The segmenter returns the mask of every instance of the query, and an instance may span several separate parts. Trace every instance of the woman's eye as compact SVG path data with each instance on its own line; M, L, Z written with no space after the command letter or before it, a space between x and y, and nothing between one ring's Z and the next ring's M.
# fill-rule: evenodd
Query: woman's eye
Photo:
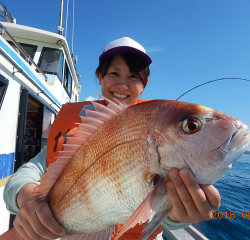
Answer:
M120 75L116 72L111 72L110 74L115 76L119 76Z
M198 119L191 117L186 119L185 119L182 124L182 129L187 133L192 134L197 132L202 128L203 122Z
M130 78L136 79L134 78L136 78L137 80L138 76L134 74L133 74L129 76L131 77Z

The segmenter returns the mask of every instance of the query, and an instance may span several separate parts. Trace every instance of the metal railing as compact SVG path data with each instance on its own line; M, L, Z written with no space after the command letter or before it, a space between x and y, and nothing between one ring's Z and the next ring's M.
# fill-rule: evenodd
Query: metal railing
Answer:
M164 232L164 239L171 240L209 240L209 239L205 237L202 233L197 230L197 229L190 225L189 227L181 229L175 230L171 230L165 229ZM155 239L157 240L157 238Z
M9 38L10 38L13 43L18 49L19 50L24 54L26 62L28 63L32 63L35 67L38 72L39 72L44 76L45 80L46 81L47 81L47 77L42 71L30 57L25 51L19 44L11 35L4 26L0 23L0 35L3 36L4 36L6 33Z

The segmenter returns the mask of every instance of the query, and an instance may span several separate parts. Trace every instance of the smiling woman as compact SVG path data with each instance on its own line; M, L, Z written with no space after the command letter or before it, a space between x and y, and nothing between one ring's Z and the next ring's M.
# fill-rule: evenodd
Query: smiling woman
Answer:
M136 104L143 90L146 85L148 78L149 71L148 67L140 72L138 66L134 67L135 70L132 72L129 67L125 61L133 54L125 53L123 54L117 54L114 56L108 58L106 62L110 62L111 58L112 60L107 69L105 73L104 70L101 74L97 69L96 74L99 80L99 85L100 83L103 96L113 101L115 97L119 101L123 101L126 105L130 106Z
M149 64L152 62L150 58L146 53L145 49L139 44L133 40L127 37L123 37L125 38L118 39L112 42L107 45L104 52L100 57L100 63L95 72L101 86L103 96L113 101L114 101L114 98L125 103L129 106L136 104L148 81L148 77L150 73Z

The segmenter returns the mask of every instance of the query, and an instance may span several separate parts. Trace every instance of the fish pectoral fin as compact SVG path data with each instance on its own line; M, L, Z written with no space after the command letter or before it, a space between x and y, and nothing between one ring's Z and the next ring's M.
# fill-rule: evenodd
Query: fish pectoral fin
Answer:
M146 240L159 226L165 217L168 216L171 210L166 210L168 211L165 211L155 215L151 221L147 223L143 229L141 237L143 237L142 240Z
M151 190L143 201L135 211L129 218L125 223L119 230L117 236L116 234L115 240L119 239L125 232L131 228L132 228L138 223L140 224L152 219L159 208L164 197L166 193L166 191L164 185L162 181L162 178L160 178L153 189Z
M113 232L115 232L115 227L111 227L103 230L99 232L87 233L79 234L67 235L61 238L61 240L94 240L110 240Z

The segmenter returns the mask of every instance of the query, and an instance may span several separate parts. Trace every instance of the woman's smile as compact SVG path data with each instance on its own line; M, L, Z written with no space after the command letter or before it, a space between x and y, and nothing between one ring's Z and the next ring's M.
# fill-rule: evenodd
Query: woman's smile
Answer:
M128 97L130 95L121 94L113 92L114 93L112 93L115 98L117 99L121 98L119 99L124 99Z

